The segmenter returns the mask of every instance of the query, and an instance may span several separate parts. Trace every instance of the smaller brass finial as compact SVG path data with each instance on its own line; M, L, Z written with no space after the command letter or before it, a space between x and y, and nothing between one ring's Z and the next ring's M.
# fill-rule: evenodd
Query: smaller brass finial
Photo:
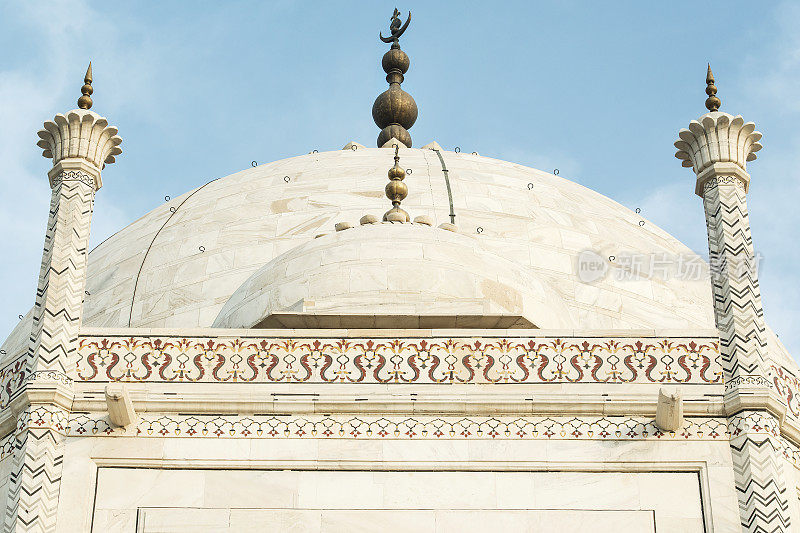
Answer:
M705 91L708 96L705 102L705 106L709 111L714 112L718 111L722 101L716 96L717 88L714 84L715 80L709 62L708 67L706 80L707 86Z
M407 212L400 208L401 201L406 198L408 191L407 185L403 181L405 174L405 170L399 166L399 146L395 144L394 166L388 171L389 182L385 188L386 196L392 203L393 207L383 215L383 220L391 222L409 222L410 218Z
M93 103L90 96L93 92L93 89L91 85L92 81L92 67L90 61L84 80L84 84L81 89L82 96L78 100L78 107L81 109L91 109Z

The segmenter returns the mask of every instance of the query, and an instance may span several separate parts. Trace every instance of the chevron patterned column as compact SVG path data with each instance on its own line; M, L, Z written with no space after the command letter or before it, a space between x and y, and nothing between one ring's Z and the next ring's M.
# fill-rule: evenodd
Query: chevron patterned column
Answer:
M728 419L728 425L731 436L731 446L736 487L739 500L741 523L745 531L769 532L790 530L789 508L786 478L790 473L784 471L786 464L783 458L779 441L780 432L779 423L775 417L764 411L743 411Z
M81 170L63 170L53 177L51 202L33 318L33 327L29 352L30 376L34 379L67 379L69 364L74 358L80 324L82 301L84 295L89 235L94 199L94 180L89 174Z
M715 320L720 337L720 348L725 385L725 402L731 428L731 449L743 531L789 531L790 523L786 475L783 470L783 458L776 443L780 426L779 420L771 413L763 409L773 394L767 377L768 357L765 335L766 330L746 201L750 178L746 170L747 161L755 160L761 136L753 123L717 110L720 104L709 67L706 105L711 111L679 132L676 157L687 167L692 167L697 177L695 192L703 198L708 234L711 277L714 296Z
M14 403L18 405L14 460L10 479L4 526L5 532L54 531L56 527L66 426L73 398L72 376L81 321L91 220L95 193L101 186L101 170L121 152L117 129L109 126L107 120L88 109L91 105L91 66L79 102L83 108L56 115L53 121L46 122L39 134L43 155L53 159L53 167L48 174L52 192L43 256L37 290L28 356L28 380Z
M744 123L743 117L715 111L689 123L689 129L682 129L675 145L678 149L676 156L683 161L683 166L693 167L697 178L695 192L703 198L708 232L710 269L714 293L715 319L720 334L722 362L727 391L740 390L745 388L768 389L770 385L766 377L766 358L765 325L746 200L750 177L746 170L746 162L755 160L761 136L752 122Z
M720 334L722 362L726 378L726 389L730 390L741 385L746 386L769 387L765 360L767 356L766 331L746 201L746 181L733 174L719 174L715 172L704 180L702 187L709 243L709 257L714 295L716 324Z
M56 524L62 467L65 432L69 411L61 407L48 405L38 405L29 407L18 415L14 446L14 461L10 475L8 503L6 509L5 532L22 531L54 531Z

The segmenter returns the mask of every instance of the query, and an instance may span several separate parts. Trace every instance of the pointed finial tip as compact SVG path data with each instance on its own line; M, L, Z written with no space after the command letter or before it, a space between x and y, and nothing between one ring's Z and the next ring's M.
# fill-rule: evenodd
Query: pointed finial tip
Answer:
M705 102L705 106L709 111L714 112L718 111L722 101L716 96L717 89L711 68L709 62L708 65L706 80L707 86L705 91L708 96Z
M78 100L78 107L81 109L90 109L93 103L91 97L90 97L93 92L92 84L92 66L90 60L84 79L84 84L81 89L82 96Z

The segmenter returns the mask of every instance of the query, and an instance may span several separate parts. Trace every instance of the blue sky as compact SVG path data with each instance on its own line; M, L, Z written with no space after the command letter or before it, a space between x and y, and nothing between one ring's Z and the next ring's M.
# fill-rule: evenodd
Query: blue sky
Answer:
M763 256L761 282L767 319L796 358L800 356L800 278L797 233L800 222L800 131L794 127L800 117L800 3L706 2L432 2L407 1L396 6L414 17L402 45L413 61L403 87L417 100L421 115L411 132L418 146L435 139L441 144L560 173L634 208L699 252L708 250L701 200L693 194L693 175L673 157L676 132L703 113L705 62L712 62L724 110L753 121L764 135L759 159L748 167L752 180L749 202L755 247ZM35 145L41 122L75 107L88 59L94 64L94 109L119 127L125 153L104 174L104 187L98 194L92 232L93 245L174 195L251 165L319 150L336 150L352 139L371 146L378 133L370 114L372 100L386 87L379 61L386 47L376 36L385 29L395 3L367 0L356 2L0 2L0 145L0 222L6 259L0 265L4 301L0 309L1 338L33 304L49 198L46 173L50 165Z

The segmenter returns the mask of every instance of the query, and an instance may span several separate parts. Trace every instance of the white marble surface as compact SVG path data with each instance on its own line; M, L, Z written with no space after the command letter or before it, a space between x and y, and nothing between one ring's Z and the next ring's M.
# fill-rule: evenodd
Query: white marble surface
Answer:
M332 233L335 222L348 221L356 225L365 213L381 213L387 208L383 192L386 170L393 164L390 150L370 148L309 154L262 165L217 180L171 200L127 226L93 250L89 256L84 326L204 328L211 325L230 296L257 270L277 256L326 232ZM604 257L625 253L666 253L674 255L691 253L684 245L648 221L640 227L642 217L610 199L563 178L517 164L465 153L441 152L450 174L456 222L462 232L476 236L484 249L519 265L531 278L550 287L565 304L578 329L681 328L714 328L710 281L654 280L618 280L612 275L587 287L574 273L577 254L587 246ZM400 151L402 166L414 172L406 178L410 192L403 204L411 216L430 215L435 225L449 221L449 202L439 159L432 150L404 149ZM31 326L28 315L1 345L8 358L24 351ZM770 334L770 352L784 363L792 360L774 336Z
M0 461L0 509L5 509L9 492L10 485L9 484L11 472L13 468L13 454L8 453Z
M565 303L548 285L531 276L522 266L484 247L478 235L465 235L420 224L379 223L355 227L328 235L301 245L277 257L255 272L229 299L214 322L213 327L250 329L275 312L320 313L342 315L427 315L478 316L491 315L522 316L537 327L570 327L576 325Z
M698 475L687 472L507 472L300 470L243 470L239 471L129 469L103 468L99 469L94 531L131 531L130 518L138 513L140 532L203 531L238 531L246 523L253 530L278 531L292 523L295 531L484 531L497 528L506 531L617 531L621 527L637 531L703 531L703 524Z
M679 130L679 140L674 143L678 151L675 155L681 161L684 167L692 167L698 177L708 168L715 164L726 163L733 164L746 171L746 163L755 160L762 145L758 142L762 137L761 132L756 131L754 122L745 123L742 116L734 116L724 112L715 111L704 114L699 120L691 120L688 129ZM749 176L745 180L745 187L749 186ZM702 190L698 188L697 192L699 196ZM699 178L700 185L703 178Z
M620 531L655 532L654 513L648 510L595 511L577 510L483 510L457 511L417 509L387 510L369 510L207 509L153 508L140 510L138 514L139 531L144 533L213 532L222 533L252 531L281 533L287 532L366 533L377 531L419 533L484 532L496 530L507 532L536 532L541 531L615 533ZM120 516L130 517L131 512L118 513L103 511L99 513L106 531L132 531L129 524L122 525L119 521ZM685 531L693 531L691 522L683 520Z
M192 192L176 197L123 229L92 251L89 257L85 325L100 326L185 327L209 326L232 293L255 271L276 256L325 232L332 232L335 222L348 221L354 224L366 213L382 213L388 206L383 194L386 172L392 163L392 151L369 148L310 154L262 165L212 182ZM512 163L469 154L442 152L450 177L456 221L462 232L476 235L486 249L519 265L533 277L551 286L566 303L582 328L672 327L713 327L709 281L623 281L609 277L594 285L603 291L576 296L575 256L583 247L591 247L604 257L629 252L682 254L690 250L649 222L640 227L641 216L603 196L558 176ZM414 172L406 178L410 194L402 205L412 216L429 215L436 225L449 221L449 202L439 159L432 150L402 149L401 164Z
M235 531L249 520L261 525L266 509L273 511L279 525L290 522L304 525L298 531L334 531L340 520L355 520L369 528L387 512L402 513L404 523L417 527L446 524L432 531L450 531L474 513L490 515L540 531L552 520L563 520L567 531L592 531L586 524L619 524L619 520L641 520L645 511L654 515L658 531L702 531L702 523L716 531L738 531L738 511L728 442L680 442L514 441L423 441L283 440L279 441L175 438L88 438L68 438L59 513L58 531L89 530L93 520L95 531L130 531L138 518L171 532L191 510L205 510L190 516L205 517L221 531ZM171 508L176 512L157 511L153 508Z
M46 121L43 127L38 133L40 140L37 144L43 151L43 156L52 159L54 165L67 158L78 158L87 161L98 171L102 169L104 165L113 163L118 155L122 153L120 146L122 139L117 135L118 129L113 126L109 126L107 119L88 109L74 109L64 114L58 113L53 120ZM98 175L94 187L99 190L101 183Z

